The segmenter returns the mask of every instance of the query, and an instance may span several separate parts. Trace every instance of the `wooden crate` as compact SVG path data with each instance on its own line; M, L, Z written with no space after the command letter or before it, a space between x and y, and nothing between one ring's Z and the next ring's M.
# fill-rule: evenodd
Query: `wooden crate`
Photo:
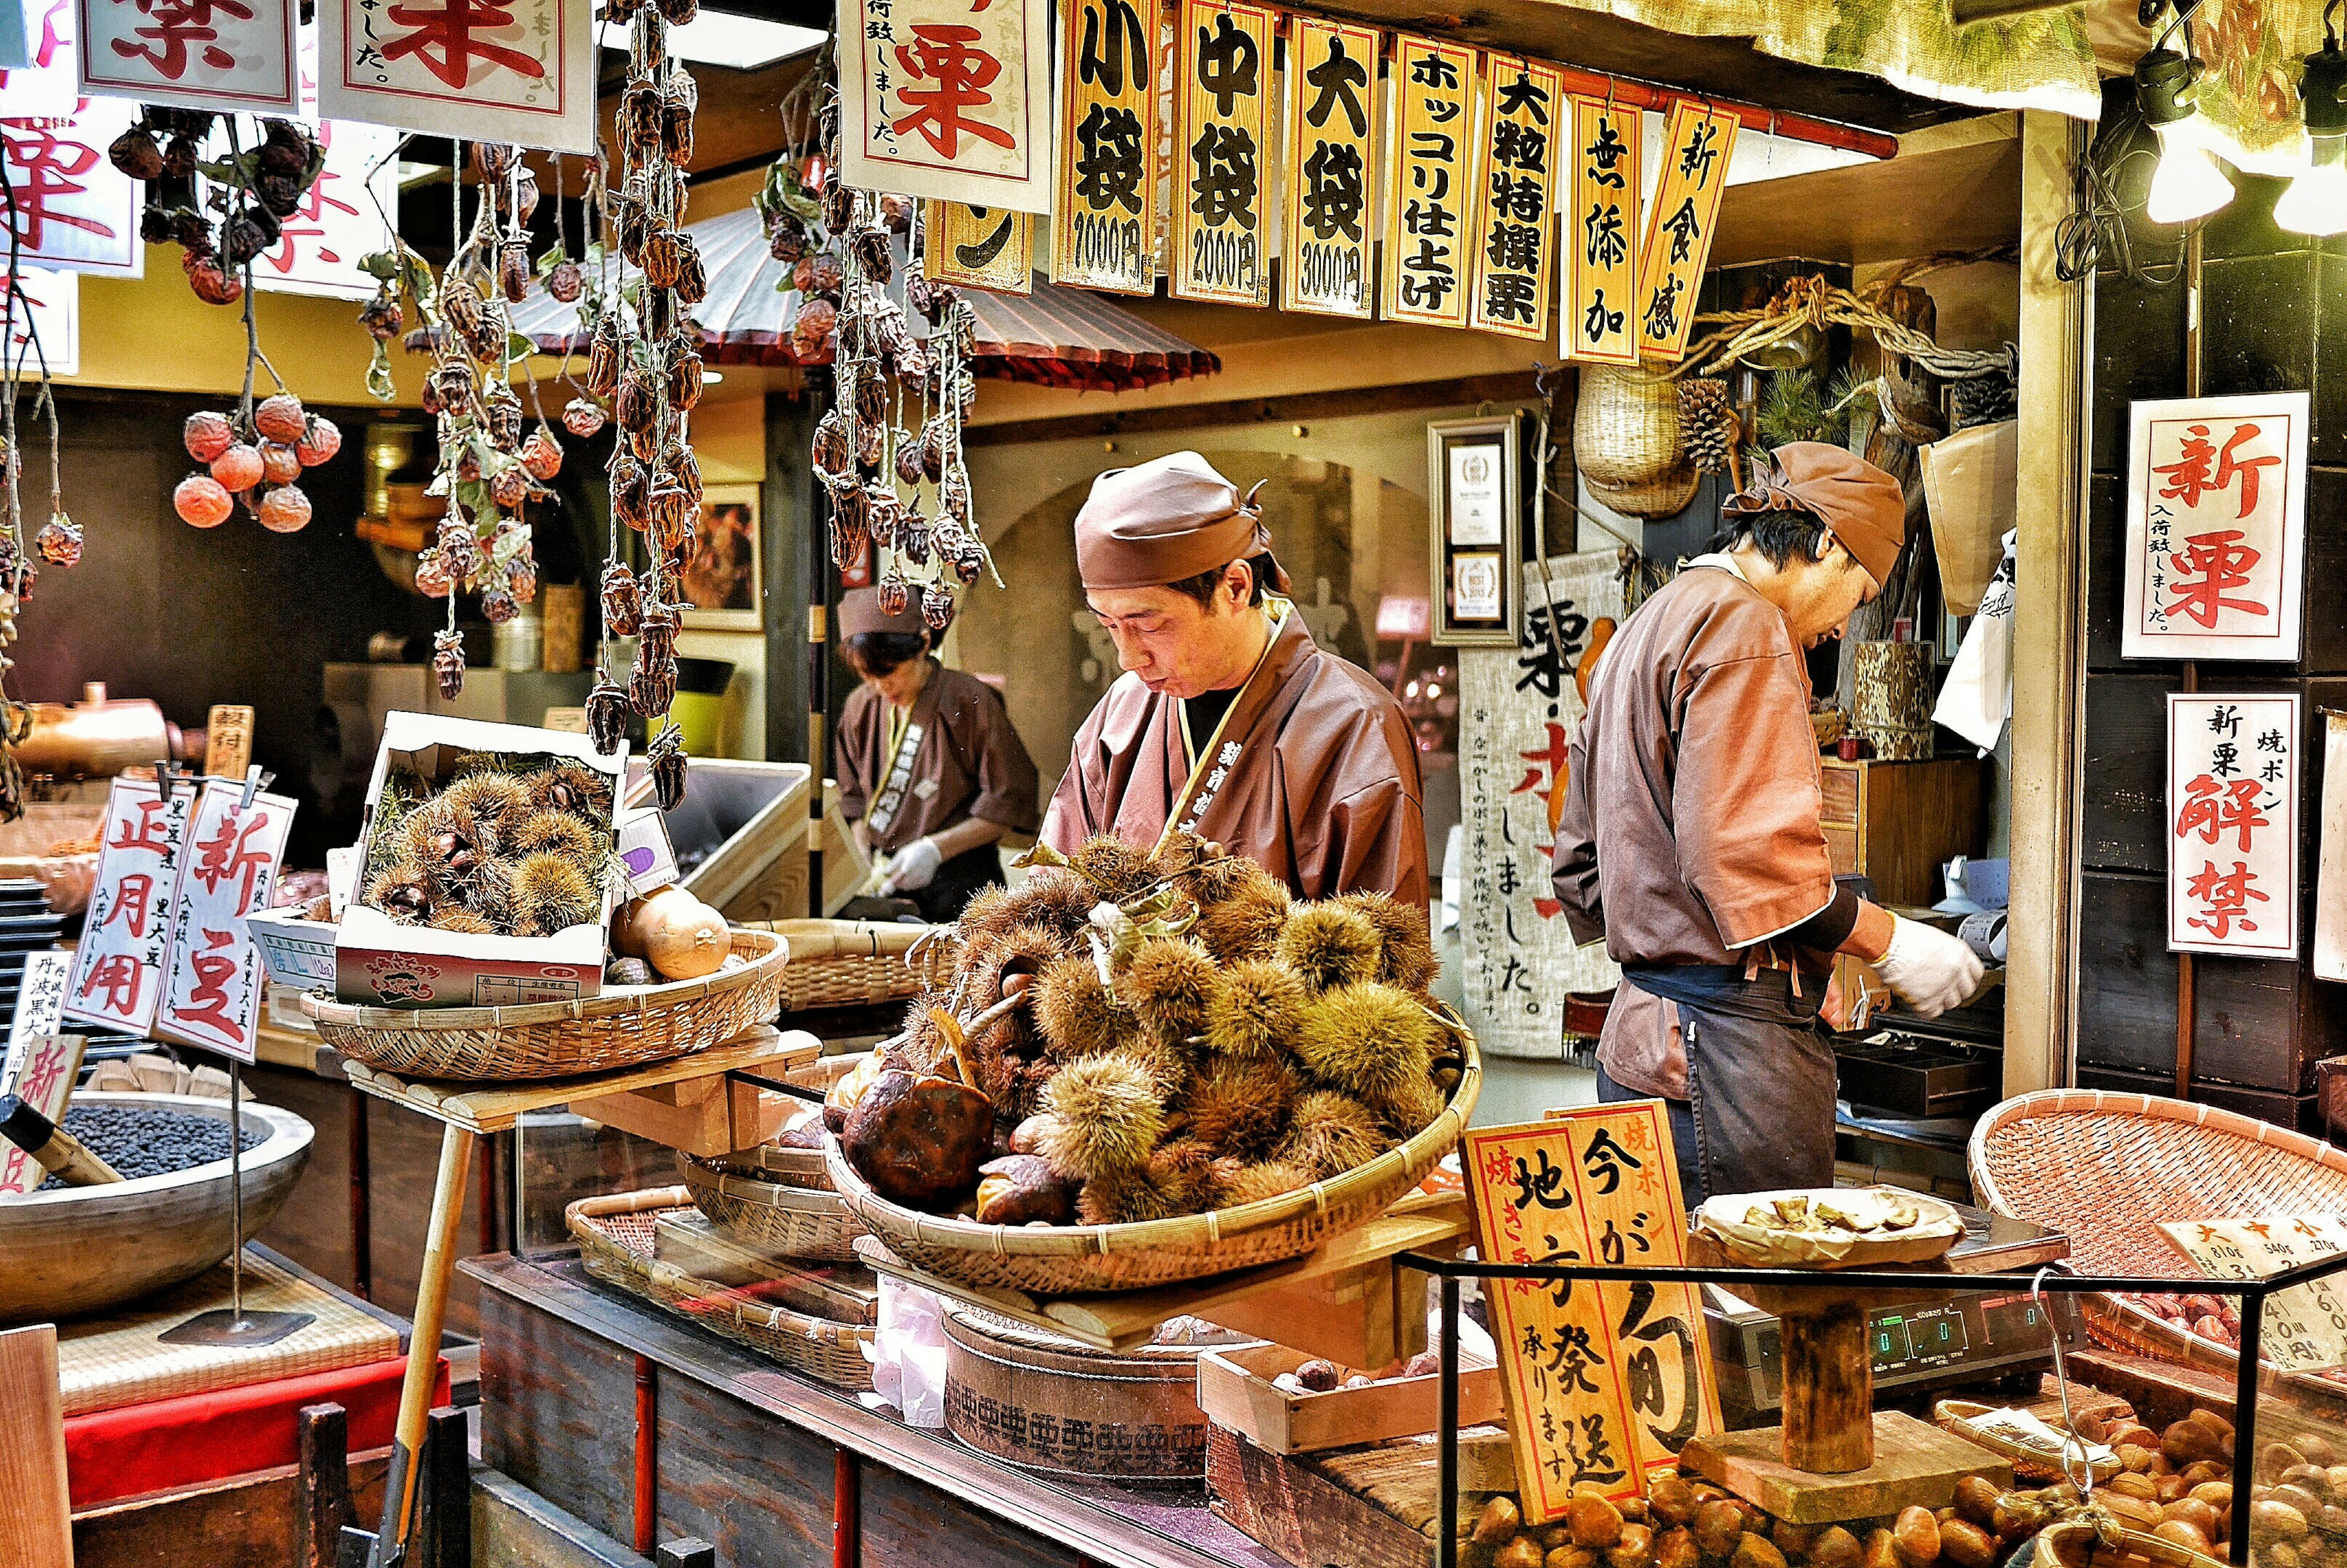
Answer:
M1820 819L1836 874L1864 874L1873 881L1875 900L1881 904L1929 907L1944 896L1939 867L1956 855L1979 856L1986 848L1986 763L1981 759L1956 757L1909 762L1823 760L1820 764L1822 794Z
M1306 1364L1312 1358L1277 1344L1214 1350L1199 1359L1197 1401L1208 1419L1272 1454L1289 1454L1361 1445L1433 1431L1439 1423L1440 1375L1391 1379L1363 1388L1292 1394L1275 1387L1274 1379ZM1458 1420L1464 1426L1501 1420L1501 1396L1497 1371L1487 1365L1461 1368Z

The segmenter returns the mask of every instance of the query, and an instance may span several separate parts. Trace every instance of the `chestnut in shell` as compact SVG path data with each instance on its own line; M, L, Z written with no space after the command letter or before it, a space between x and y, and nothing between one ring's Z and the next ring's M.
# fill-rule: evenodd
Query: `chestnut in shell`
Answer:
M980 1224L1023 1225L1037 1223L1057 1225L1073 1223L1079 1185L1058 1175L1044 1158L1035 1153L1012 1153L986 1162L980 1168L977 1217Z
M975 1188L991 1147L993 1106L984 1094L967 1085L941 1077L892 1070L879 1074L848 1116L840 1139L850 1165L882 1198L907 1206L931 1210L953 1206Z

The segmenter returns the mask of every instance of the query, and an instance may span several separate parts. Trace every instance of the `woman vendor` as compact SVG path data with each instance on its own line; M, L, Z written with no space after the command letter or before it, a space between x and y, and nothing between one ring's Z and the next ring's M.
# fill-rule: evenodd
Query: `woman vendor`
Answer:
M969 674L944 668L933 655L917 588L904 612L886 614L876 589L845 594L838 610L843 655L861 681L846 703L836 740L839 803L859 845L880 865L882 894L911 899L932 923L954 921L975 892L1001 879L996 843L1009 834L1031 835L1039 824L1037 772L996 691Z

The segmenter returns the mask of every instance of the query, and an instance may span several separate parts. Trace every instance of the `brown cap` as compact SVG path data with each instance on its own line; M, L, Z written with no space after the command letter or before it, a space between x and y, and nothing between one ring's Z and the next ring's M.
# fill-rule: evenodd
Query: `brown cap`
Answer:
M1194 451L1180 451L1130 468L1112 470L1098 476L1073 525L1081 583L1087 590L1113 590L1163 586L1270 551L1270 540L1252 496L1242 498L1235 486ZM1289 581L1276 565L1270 588L1285 592Z
M1901 484L1889 474L1842 448L1827 443L1801 442L1782 446L1768 458L1755 461L1748 488L1722 503L1723 515L1745 516L1774 510L1802 509L1815 515L1881 588L1895 566L1904 539L1905 501Z
M883 610L877 589L859 589L843 594L837 610L840 638L844 639L868 633L899 633L928 637L928 630L923 618L921 591L917 587L911 589L906 610L892 616Z

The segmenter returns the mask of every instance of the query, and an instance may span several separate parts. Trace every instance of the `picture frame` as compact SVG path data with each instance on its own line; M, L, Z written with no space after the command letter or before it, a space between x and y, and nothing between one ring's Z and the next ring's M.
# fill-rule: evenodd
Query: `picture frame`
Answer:
M695 524L695 549L681 578L684 601L680 608L680 623L685 630L763 631L764 609L761 486L752 483L706 486Z
M1428 423L1430 593L1432 613L1431 643L1440 646L1518 646L1521 622L1521 415L1508 415Z

